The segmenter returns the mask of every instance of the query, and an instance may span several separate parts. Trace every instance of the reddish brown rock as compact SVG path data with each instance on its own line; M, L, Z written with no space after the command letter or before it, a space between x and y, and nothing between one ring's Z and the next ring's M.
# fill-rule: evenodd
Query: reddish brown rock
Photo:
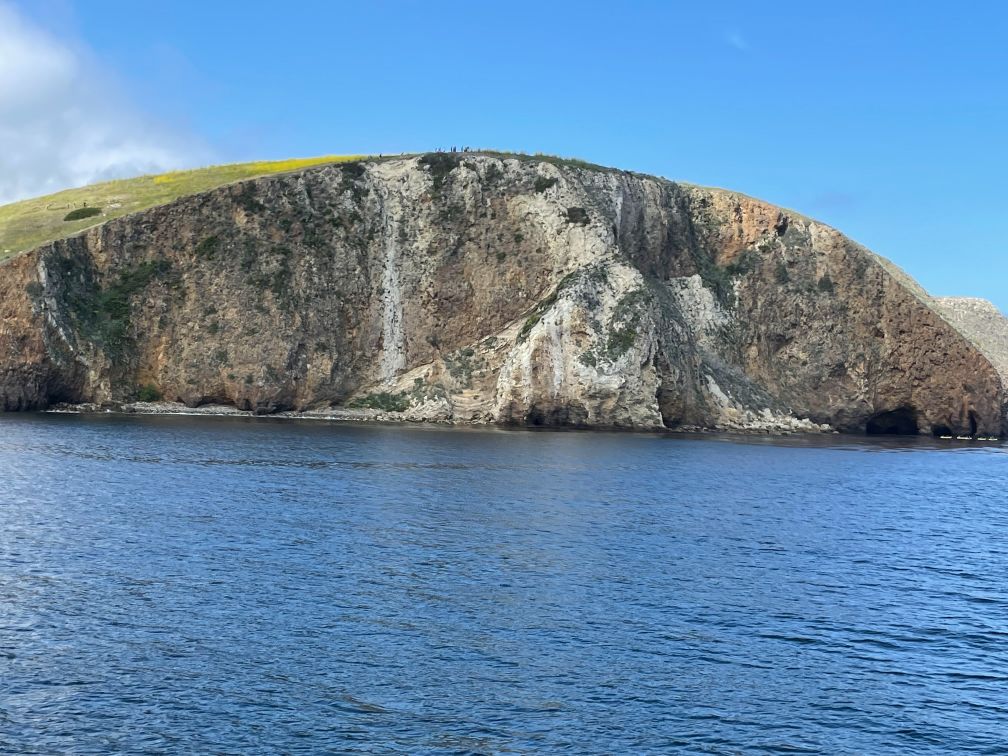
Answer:
M117 404L154 391L192 406L215 401L262 412L348 405L377 408L407 419L692 429L898 431L1000 434L1006 430L1003 380L986 355L934 310L933 301L893 268L827 226L741 195L559 161L465 154L322 167L236 184L119 219L0 264L0 406L13 411L64 401Z

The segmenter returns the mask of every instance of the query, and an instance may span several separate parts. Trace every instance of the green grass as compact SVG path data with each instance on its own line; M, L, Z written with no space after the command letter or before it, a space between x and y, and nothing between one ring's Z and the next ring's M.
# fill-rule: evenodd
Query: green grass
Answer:
M352 162L366 158L360 154L274 161L262 161L218 166L112 181L0 206L0 260L57 239L73 235L84 229L103 222L240 180L292 171L323 164Z
M0 261L43 244L74 235L88 228L125 215L168 203L179 198L247 179L298 170L317 165L340 163L348 164L344 182L356 191L355 179L360 173L352 164L365 159L376 160L376 156L345 155L274 161L262 161L207 167L105 182L0 206ZM619 170L575 159L541 154L534 155L480 150L467 153L428 153L421 155L421 162L431 173L437 193L453 169L469 157L493 157L533 163L547 162L555 165L611 172ZM539 178L535 191L546 191L556 180ZM216 249L209 243L201 252L211 257ZM417 156L404 154L384 156L384 160ZM571 222L585 222L579 216ZM259 210L253 204L249 210Z

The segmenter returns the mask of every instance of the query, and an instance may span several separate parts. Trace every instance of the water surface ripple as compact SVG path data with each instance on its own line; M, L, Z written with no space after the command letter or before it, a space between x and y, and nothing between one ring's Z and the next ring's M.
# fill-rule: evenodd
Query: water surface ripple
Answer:
M1003 753L1008 729L1008 449L962 445L667 438L634 434L477 431L224 419L48 416L0 416L0 751L21 753L94 752L251 753L335 751L377 753L619 752L780 753Z

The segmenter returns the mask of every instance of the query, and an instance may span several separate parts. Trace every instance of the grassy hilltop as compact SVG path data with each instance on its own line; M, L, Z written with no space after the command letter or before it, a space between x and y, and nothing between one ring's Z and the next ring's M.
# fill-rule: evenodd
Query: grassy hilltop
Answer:
M53 194L0 206L0 260L35 247L43 243L72 235L82 230L114 218L170 202L180 197L194 194L240 180L291 171L322 164L354 161L367 157L362 155L345 155L274 161L261 161L217 166L111 181L63 191Z
M229 164L105 182L0 206L0 261L50 241L67 237L111 219L167 203L180 198L250 178L295 171L317 165L379 159L372 155L331 155L320 157ZM474 150L466 153L441 153L444 160L455 160L478 155L585 168L618 173L616 169L576 159L536 153L532 155L491 150ZM390 154L383 159L394 159L410 156Z

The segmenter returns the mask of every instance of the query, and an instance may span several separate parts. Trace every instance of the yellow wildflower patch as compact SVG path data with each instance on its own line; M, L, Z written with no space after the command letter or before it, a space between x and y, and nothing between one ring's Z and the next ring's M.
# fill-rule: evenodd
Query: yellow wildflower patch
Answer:
M350 162L368 158L364 155L331 155L321 157L251 162L207 167L113 181L67 190L54 194L0 206L0 260L53 240L66 237L103 222L240 180L304 169L316 165ZM98 210L91 213L70 213L83 208Z

